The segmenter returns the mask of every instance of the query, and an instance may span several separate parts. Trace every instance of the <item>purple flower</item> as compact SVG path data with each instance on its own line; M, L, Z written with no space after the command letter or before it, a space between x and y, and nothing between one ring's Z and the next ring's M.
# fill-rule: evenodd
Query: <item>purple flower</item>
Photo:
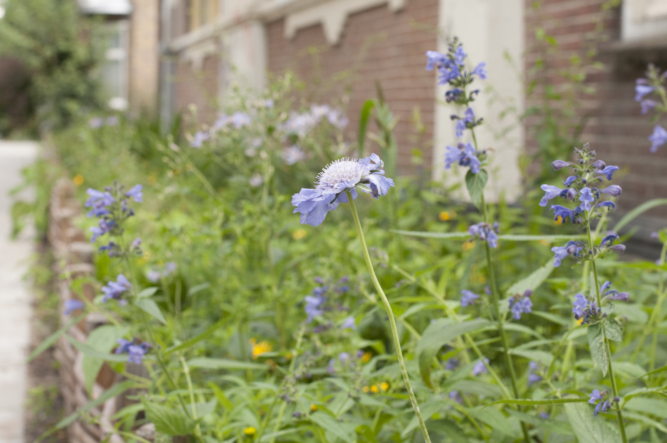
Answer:
M540 417L547 420L550 419L550 414L545 412L542 412L538 414Z
M644 99L646 100L642 100L640 104L641 108L641 114L645 115L646 114L652 109L656 107L658 103L655 101L651 99Z
M350 355L346 352L341 352L338 357L339 360L341 364L344 364L350 360Z
M473 109L470 107L468 107L464 114L464 118L459 118L455 127L456 137L461 138L466 128L473 126L475 121L475 117ZM452 118L457 118L459 117L452 116Z
M466 307L475 303L475 300L479 298L479 295L476 294L468 290L462 290L461 293L462 295L460 304L462 305L460 306Z
M654 91L654 87L645 84L639 83L638 83L635 88L636 93L635 100L635 101L640 102L643 98L646 95Z
M462 89L455 88L454 89L446 92L445 95L446 103L457 102L463 93Z
M599 192L604 193L610 195L614 197L621 195L622 191L621 187L617 185L612 185Z
M598 208L605 207L609 208L609 210L612 210L616 208L616 206L613 202L609 201L605 201L597 205Z
M576 190L572 189L561 190L560 188L551 185L543 184L541 188L545 193L539 204L539 205L546 208L548 201L559 196L564 198L573 199L577 192Z
M601 286L600 291L601 295L605 296L606 298L611 300L627 302L630 296L628 292L620 292L615 290L611 290L607 291L611 286L613 284L609 281L607 281Z
M616 166L607 166L597 172L600 174L607 176L607 180L611 180L614 172L620 169Z
M349 124L349 120L341 110L337 109L332 109L327 113L326 117L330 124L337 128L341 130L345 128Z
M112 195L108 192L104 192L89 188L86 193L90 196L86 202L84 207L90 207L94 208L86 215L89 217L97 216L97 217L109 214L109 212L106 208L112 205L115 201Z
M190 143L190 147L195 148L201 148L204 142L210 139L210 135L208 132L202 131L198 131L193 138Z
M488 371L486 367L485 363L488 364L489 362L488 358L483 358L483 360L480 360L476 363L471 372L473 376L477 376L483 374L488 374Z
M555 255L554 267L559 267L563 258L572 255L579 258L579 253L583 248L580 242L569 241L565 246L561 247L553 247L551 250Z
M310 323L314 320L313 319L323 314L324 312L323 306L326 301L326 297L321 293L314 293L314 296L306 296L305 299L306 304L305 307L305 311L308 317L307 322Z
M457 147L447 146L447 151L445 155L445 169L450 169L452 164L457 163L461 166L469 166L472 173L476 174L480 172L481 163L477 156L477 152L471 143L467 143L465 144L459 143Z
M439 85L443 85L447 84L452 81L457 79L461 74L459 67L455 64L447 60L447 63L438 68L440 73L439 80Z
M136 339L132 341L127 340L123 339L118 339L119 346L114 353L119 354L128 353L128 362L130 363L141 364L144 357L148 350L152 345L146 342L142 343Z
M467 55L464 50L462 46L458 46L455 51L454 54L454 61L457 65L462 66Z
M454 370L459 366L460 362L458 359L454 358L450 358L447 362L445 368L447 370Z
M251 121L251 120L250 116L245 113L238 111L231 116L231 122L237 130L238 129L250 125Z
M85 305L82 301L75 299L69 299L64 302L64 315L68 316L74 311L84 309Z
M658 147L664 145L667 141L667 130L658 125L656 125L653 132L651 136L648 137L649 141L651 141L651 145L650 152L653 153L657 152Z
M606 243L613 244L613 242L619 239L619 236L613 233L604 237L600 244L600 248L604 247Z
M581 209L587 211L591 209L591 205L595 200L595 199L591 192L590 188L585 187L581 190L581 194L578 200L582 202L580 206Z
M534 373L540 370L540 366L537 362L531 361L530 363L529 361L528 380L528 386L529 386L542 380L544 378Z
M104 294L102 301L105 302L111 299L115 299L121 302L121 295L128 290L132 288L132 286L125 276L123 274L119 274L116 282L112 281L108 282L107 285L103 286L102 290Z
M356 330L357 328L356 323L354 317L350 316L351 317L347 317L341 326L342 329L347 329Z
M552 205L549 209L554 211L554 220L558 220L559 217L562 218L563 224L569 217L572 221L574 219L575 211L560 205Z
M93 233L91 238L91 242L95 242L98 237L103 235L113 230L117 225L113 220L100 219L98 223L98 227L92 227L88 229Z
M133 198L135 202L137 202L141 203L142 201L143 194L142 193L142 188L143 188L141 184L137 184L128 191L125 195L128 197Z
M533 304L530 298L532 295L532 290L526 290L523 295L515 295L509 299L509 308L512 313L515 320L519 320L522 313L531 313Z
M566 161L561 160L557 160L553 162L552 163L552 167L557 171L563 168L571 165L571 163Z
M580 293L575 295L575 299L573 303L573 309L572 311L576 319L580 319L584 316L584 312L588 305L588 301L583 294Z
M594 411L594 416L598 416L599 412L605 412L611 408L611 400L604 400L604 391L602 394L598 389L594 389L591 394L588 403L593 405L597 404Z
M300 223L316 226L323 222L328 212L336 209L339 203L348 203L347 196L344 192L349 190L354 200L357 196L357 187L363 192L370 193L375 198L386 195L391 187L395 186L393 180L384 176L383 163L379 156L371 153L371 156L360 160L352 159L343 159L335 161L328 166L319 174L315 189L304 188L292 197L292 203L295 208L294 213L300 213Z
M463 398L462 397L459 392L460 391L453 390L448 394L448 398L460 404L463 404L464 402Z
M563 180L564 185L568 187L570 187L572 184L577 178L577 176L569 176L564 182Z
M427 51L426 54L427 59L427 63L426 70L432 71L434 67L438 67L443 66L448 62L447 56L443 54L436 51Z
M471 236L477 237L482 241L486 241L491 248L496 248L498 245L498 238L497 233L498 229L495 223L493 228L487 223L482 222L477 224L471 225L468 230Z
M480 62L474 69L471 74L472 75L478 75L480 79L484 80L487 78L486 63L484 62Z

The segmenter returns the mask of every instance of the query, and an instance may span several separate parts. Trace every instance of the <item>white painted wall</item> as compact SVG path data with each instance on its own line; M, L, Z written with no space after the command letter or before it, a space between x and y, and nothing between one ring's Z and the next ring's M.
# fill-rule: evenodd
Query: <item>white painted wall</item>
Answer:
M518 107L520 113L523 109L523 88L519 76L503 55L507 51L515 62L521 66L524 47L524 0L440 0L439 25L442 36L437 50L446 53L448 38L456 36L461 40L468 55L468 62L472 68L481 61L487 62L488 80L477 81L471 86L482 91L473 105L476 116L484 118L484 124L475 130L480 149L492 147L489 185L487 185L486 198L490 201L496 201L503 193L508 201L515 201L521 193L521 177L518 165L519 156L523 149L523 126L507 117L503 122L498 116L507 105L492 99L493 95L487 88L493 88L498 94ZM447 145L455 145L459 140L455 138L454 124L450 118L451 114L463 115L464 108L459 110L444 102L445 86L438 86L436 94L436 109L434 137L434 179L444 179L446 183L461 183L467 168L444 169L444 157ZM516 127L501 139L493 135L514 122ZM467 198L467 192L462 191L461 198ZM472 141L463 137L462 142Z

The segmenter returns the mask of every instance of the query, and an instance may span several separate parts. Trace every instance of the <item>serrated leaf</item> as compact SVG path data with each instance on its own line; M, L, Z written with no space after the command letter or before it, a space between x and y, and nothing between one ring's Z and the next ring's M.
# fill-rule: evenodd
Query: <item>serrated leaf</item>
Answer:
M606 376L608 370L609 360L605 343L602 326L600 323L599 323L589 325L588 330L588 337L591 356L599 368L602 372L603 376Z
M622 327L615 319L611 319L607 318L604 323L605 332L608 339L615 341L622 341L623 336Z
M324 412L319 411L309 416L309 420L321 428L329 432L339 438L347 442L351 443L355 442L353 436L348 433L341 427L341 423L336 420L331 416Z
M474 205L480 208L483 199L483 195L484 189L488 180L488 174L486 170L482 169L476 174L472 173L469 169L465 177L466 186L468 190L469 194Z
M619 433L609 425L606 421L594 416L592 407L586 404L569 403L564 406L570 423L576 436L580 442L593 443L621 443L621 438Z
M152 300L148 298L145 298L137 300L136 305L150 315L162 323L166 325L166 320L157 304Z
M432 361L441 347L464 334L474 332L484 328L490 324L487 320L481 319L474 320L457 324L451 324L451 320L447 319L438 319L427 327L417 345L415 353L419 355L419 365L422 378L425 384L432 388L430 377Z
M169 436L184 436L189 434L194 430L196 423L188 417L182 412L174 410L167 406L150 402L145 399L142 399L149 422L152 422L155 426L156 431Z
M102 353L107 354L118 344L117 340L127 334L128 328L109 325L105 325L97 328L92 331L86 340L86 344L93 349ZM84 355L82 362L82 367L86 389L90 394L96 378L104 362L103 360L89 355Z

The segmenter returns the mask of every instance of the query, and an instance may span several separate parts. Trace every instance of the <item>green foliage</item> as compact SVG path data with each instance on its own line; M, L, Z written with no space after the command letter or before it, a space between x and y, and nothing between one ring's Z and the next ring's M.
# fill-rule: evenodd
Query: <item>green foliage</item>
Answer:
M4 4L6 14L0 22L0 56L8 56L20 60L28 71L29 83L27 90L34 119L35 129L42 124L52 128L64 128L84 112L99 109L103 103L96 73L100 65L103 49L96 26L87 18L81 15L77 1L63 0L7 0Z

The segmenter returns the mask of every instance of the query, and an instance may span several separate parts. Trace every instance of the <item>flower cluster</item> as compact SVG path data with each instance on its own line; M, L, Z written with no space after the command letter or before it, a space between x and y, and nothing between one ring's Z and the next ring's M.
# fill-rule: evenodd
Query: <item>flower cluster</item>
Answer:
M667 71L661 73L652 63L648 68L646 75L647 78L640 78L636 80L635 93L636 91L635 100L640 103L642 114L646 114L652 110L656 111L658 116L667 112L667 95L663 83L667 76ZM651 143L650 152L655 153L659 147L667 143L667 130L660 125L656 125L652 133L648 138ZM652 99L657 97L660 101ZM654 98L647 98L649 96Z
M384 176L383 163L379 156L371 153L371 156L361 159L341 159L333 162L322 170L315 184L315 189L302 188L300 192L292 196L292 203L295 208L294 213L300 213L300 223L316 226L324 221L328 212L336 209L339 203L348 203L346 191L349 191L354 200L358 196L357 189L371 194L376 198L386 195L390 188L394 186L394 181Z
M222 114L221 113L209 130L201 130L195 133L190 142L190 146L194 148L202 148L203 143L211 139L219 132L233 126L237 130L248 126L252 123L252 119L249 114L240 111L236 111L232 115Z
M613 211L616 206L614 202L610 200L601 201L603 194L615 197L621 195L622 191L621 187L617 185L610 185L600 190L596 185L612 180L614 173L620 168L612 165L607 165L603 160L595 160L596 154L586 143L582 149L574 148L579 157L579 162L571 162L558 159L551 164L556 171L568 167L573 169L573 174L563 181L564 189L545 184L540 187L545 193L539 205L545 207L549 201L559 197L572 201L577 201L578 205L573 208L553 204L550 208L554 213L554 219L563 223L567 220L574 224L581 224L585 226L590 226L591 221L602 216L605 211ZM614 233L609 233L595 250L582 252L585 246L582 242L569 241L565 246L551 248L555 255L554 266L558 267L563 259L568 256L587 259L610 251L623 252L626 248L622 245L613 245L619 237Z
M620 292L616 290L608 290L612 285L611 281L606 281L600 288L601 296L604 296L604 300L612 301L617 301L628 302L630 295L626 292Z
M491 248L495 248L498 246L498 242L499 226L498 222L494 222L493 226L488 223L481 222L470 226L468 231L472 237L469 241L474 241L474 238L477 237L482 241L486 241Z
M606 390L601 392L595 388L591 394L588 403L596 406L594 410L594 416L598 416L599 412L605 412L610 409L613 403L617 403L621 400L617 397L611 398L610 394Z
M144 356L152 346L151 344L146 342L142 342L136 338L132 341L124 339L118 339L118 343L119 345L116 349L115 354L128 354L128 362L130 363L141 364Z
M124 186L115 182L113 186L108 187L101 191L90 188L86 191L89 197L85 204L86 208L91 208L86 216L99 218L98 226L89 228L93 235L90 241L95 242L98 238L107 234L113 237L122 235L124 231L123 224L128 218L134 215L134 211L129 205L130 198L140 204L143 200L142 185L136 185L126 192ZM99 251L107 251L110 256L123 256L130 253L141 254L140 244L142 240L137 238L129 245L121 245L113 241L106 245L101 247Z
M339 109L324 105L312 104L309 111L301 113L292 112L289 117L279 128L286 134L291 134L299 137L303 137L315 128L321 121L325 120L335 127L341 130L345 128L350 122L343 112Z
M575 295L572 312L573 312L575 319L580 320L582 325L590 323L592 318L599 319L602 314L601 309L597 305L596 301L587 299L583 294L580 293Z
M165 278L174 273L177 267L176 263L172 262L168 262L162 270L152 269L146 273L146 278L153 283L157 283L160 279Z
M120 305L124 305L128 302L121 297L126 291L131 290L133 286L123 274L119 274L116 281L110 281L106 285L102 287L103 297L102 302L106 302L111 299L114 299L118 301Z
M316 277L315 280L320 286L314 288L312 293L304 298L305 304L304 310L307 315L307 323L311 323L316 319L320 318L319 324L312 331L318 333L325 331L334 327L334 321L328 318L324 318L325 313L338 312L346 312L350 309L340 300L342 296L350 291L349 281L349 277L342 277L335 285L325 284L325 280L320 277ZM339 323L338 328L342 330L348 329L353 330L357 328L355 319L351 316L347 316L341 320L335 322Z
M528 377L528 386L539 382L544 379L543 378L543 377L536 373L538 372L542 370L542 369L539 364L539 363L532 361L529 362Z
M480 158L486 153L478 153L475 148L471 143L458 143L456 147L450 146L445 147L447 150L445 154L445 169L450 169L453 164L457 164L464 167L470 167L470 171L474 174L479 173L481 166L481 162Z
M472 376L477 376L483 374L488 374L488 371L487 366L489 363L489 359L485 357L481 359L480 359L474 366L471 372Z
M467 306L475 304L475 302L480 296L476 294L471 291L463 289L461 292L462 295L460 303L462 307L467 307Z
M532 307L533 305L531 299L532 294L532 290L528 289L521 295L517 294L509 299L509 307L515 320L519 320L523 312L527 314L532 312Z

